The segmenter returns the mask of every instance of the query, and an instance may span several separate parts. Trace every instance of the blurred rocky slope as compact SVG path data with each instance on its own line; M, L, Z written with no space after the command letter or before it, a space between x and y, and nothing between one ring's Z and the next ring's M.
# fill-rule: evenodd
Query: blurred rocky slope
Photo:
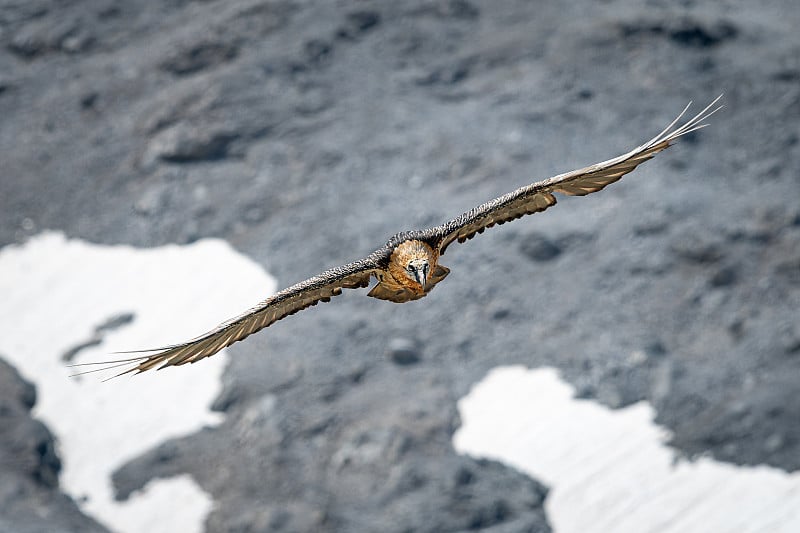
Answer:
M800 14L792 0L755 5L739 0L722 3L465 1L137 1L0 2L0 245L23 241L44 227L96 242L153 245L221 236L261 263L285 285L366 254L396 231L433 225L524 183L619 154L658 132L691 98L701 105L724 91L726 108L712 119L712 127L689 137L613 187L589 198L564 199L550 211L493 230L444 257L454 273L427 299L398 307L352 294L278 324L230 350L234 355L217 408L228 415L224 425L166 444L117 471L115 482L122 498L156 476L189 471L218 503L208 522L209 531L446 531L451 530L546 531L541 486L506 468L455 456L449 439L458 422L455 401L493 365L554 365L586 395L615 408L643 399L652 402L683 454L711 453L719 460L800 469L800 325L800 231L798 122L800 118Z
M55 442L53 436L43 424L31 418L29 410L36 404L36 388L22 378L12 367L0 359L0 425L0 472L0 533L42 533L55 531L70 532L100 532L106 530L80 512L75 502L58 491L58 475L62 465L55 452Z

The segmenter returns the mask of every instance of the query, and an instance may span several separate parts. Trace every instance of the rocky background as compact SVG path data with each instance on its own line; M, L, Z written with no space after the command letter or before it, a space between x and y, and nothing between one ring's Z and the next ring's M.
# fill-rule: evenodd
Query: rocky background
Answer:
M707 454L737 464L769 464L792 472L800 468L800 187L800 13L794 0L764 3L621 0L594 2L438 0L284 1L0 1L0 246L20 242L45 228L99 243L151 246L222 237L277 276L281 287L368 253L396 231L434 225L520 185L622 153L658 132L691 99L702 106L723 91L725 107L711 123L610 188L588 198L567 198L548 211L490 231L444 257L454 273L425 300L397 306L352 292L234 346L223 390L214 407L227 415L225 424L164 445L120 469L113 478L120 499L154 478L189 472L216 501L207 531L549 531L543 505L547 488L503 466L455 455L450 438L459 421L455 401L496 364L555 365L584 395L616 408L644 399L654 404L678 454ZM0 529L11 531L100 531L58 488L58 462L48 430L29 417L36 393L8 366L0 366Z

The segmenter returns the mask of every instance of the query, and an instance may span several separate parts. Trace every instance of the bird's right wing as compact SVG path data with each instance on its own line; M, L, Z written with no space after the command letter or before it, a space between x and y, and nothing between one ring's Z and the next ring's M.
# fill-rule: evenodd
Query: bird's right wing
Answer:
M714 107L721 98L721 95L698 114L679 127L675 127L690 105L657 136L627 153L611 159L525 186L477 207L442 225L420 232L425 240L436 245L442 254L452 241L463 242L490 227L544 210L556 203L555 193L581 196L601 190L669 146L678 137L705 127L701 122L722 107Z
M77 364L72 366L102 365L101 367L90 372L131 365L129 369L122 371L118 376L132 372L138 373L153 369L159 369L171 366L192 363L215 354L224 348L268 326L281 319L320 302L326 302L346 289L362 288L369 285L371 275L379 269L374 254L368 258L332 269L278 292L244 313L221 324L209 332L186 342L149 350L140 350L120 353L140 353L144 355L128 358L92 363Z

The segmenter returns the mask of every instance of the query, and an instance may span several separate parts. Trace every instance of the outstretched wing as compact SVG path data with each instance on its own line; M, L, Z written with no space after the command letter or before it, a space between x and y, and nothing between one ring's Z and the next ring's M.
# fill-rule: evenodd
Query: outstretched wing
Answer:
M422 238L439 249L441 255L452 241L463 242L490 227L520 218L525 215L543 211L557 202L554 193L570 195L585 195L601 190L669 146L678 137L705 127L701 122L722 107L714 107L723 96L719 96L698 114L680 126L675 127L688 109L691 103L658 135L649 141L621 156L528 185L479 206L442 225L420 232Z
M77 364L73 366L102 365L102 367L90 372L129 365L133 366L117 375L136 373L194 362L213 355L228 346L266 327L283 318L320 302L330 301L331 297L341 294L342 289L362 288L369 285L371 276L378 268L377 252L365 259L332 269L278 292L244 313L221 324L209 332L186 342L155 349L126 352L121 353L151 353L147 355L96 363Z

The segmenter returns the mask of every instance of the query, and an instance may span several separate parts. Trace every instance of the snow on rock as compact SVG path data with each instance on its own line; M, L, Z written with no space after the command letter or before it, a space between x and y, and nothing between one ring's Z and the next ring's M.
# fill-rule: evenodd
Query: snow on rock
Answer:
M738 467L703 457L693 461L677 460L674 451L664 444L669 435L666 430L654 424L655 412L649 404L641 402L620 410L611 410L593 401L575 399L573 387L560 379L553 368L531 370L520 366L496 368L458 403L463 425L454 436L454 446L461 453L500 461L526 473L549 485L551 490L545 505L551 525L556 533L693 533L800 532L800 474L789 474L771 467Z
M203 240L187 246L173 245L150 249L139 249L128 246L101 246L67 238L57 233L43 233L18 246L8 246L0 251L0 323L0 353L37 387L38 401L33 413L55 432L63 465L61 488L80 503L83 510L117 532L200 531L213 503L210 498L188 475L153 482L124 502L114 501L110 477L114 469L167 439L182 436L220 422L222 416L208 409L220 389L220 378L227 360L224 353L182 369L120 378L103 383L99 373L70 378L76 369L69 367L64 354L73 354L72 363L82 363L114 358L113 351L155 347L191 338L243 311L275 291L275 281L257 265L220 240ZM128 315L133 319L113 320Z

